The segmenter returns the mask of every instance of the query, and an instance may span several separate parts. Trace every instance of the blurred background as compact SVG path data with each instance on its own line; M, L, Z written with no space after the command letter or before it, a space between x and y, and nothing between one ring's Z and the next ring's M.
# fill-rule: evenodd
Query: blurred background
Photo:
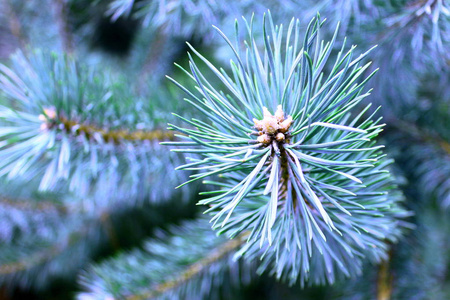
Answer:
M187 78L173 63L188 67L187 41L218 66L227 66L232 53L211 25L217 26L231 38L234 33L234 20L255 15L258 21L269 8L276 23L287 23L294 17L300 19L303 29L317 12L327 19L322 39L330 40L338 21L342 24L335 47L339 50L346 35L348 45L358 45L357 53L362 53L374 45L379 45L371 54L372 67L381 69L367 85L374 90L368 100L378 107L387 125L380 138L388 155L396 160L393 169L405 198L405 206L415 214L408 220L416 226L397 244L392 246L388 261L379 266L367 264L361 277L326 286L302 288L279 283L269 276L243 276L239 282L224 279L205 287L204 298L250 299L450 299L450 3L444 0L303 0L266 1L168 0L118 0L114 1L54 0L25 1L17 0L0 0L0 61L2 65L0 104L7 107L33 106L33 99L50 105L43 107L47 120L51 120L54 102L61 101L61 108L77 107L77 114L65 116L66 120L88 125L79 128L94 139L84 140L73 132L52 144L48 140L39 152L28 147L44 143L39 134L30 143L19 143L34 127L7 114L0 115L1 142L14 138L18 146L0 150L0 299L144 299L152 297L146 292L153 277L165 274L151 273L158 265L158 257L149 254L164 246L172 227L198 218L203 210L195 205L205 187L195 184L175 190L176 186L187 180L188 174L173 170L183 159L158 144L174 137L165 131L167 123L178 122L170 113L183 111L184 118L196 114L182 100L185 95L164 77L170 75L182 84ZM145 132L152 132L145 143L129 132ZM21 94L21 84L31 87L29 93ZM87 99L70 102L81 94ZM16 78L14 87L5 77ZM104 138L93 144L97 134ZM95 108L86 104L99 101Z

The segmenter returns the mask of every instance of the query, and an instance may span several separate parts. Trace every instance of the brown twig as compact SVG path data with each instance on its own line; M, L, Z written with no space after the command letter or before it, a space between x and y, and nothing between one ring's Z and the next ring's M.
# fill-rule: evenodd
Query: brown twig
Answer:
M108 130L97 127L93 125L88 125L80 123L60 117L60 118L49 121L45 124L47 128L57 128L63 130L68 133L76 135L83 135L87 138L94 138L98 136L107 142L111 141L115 144L119 144L124 141L161 141L174 140L176 135L171 131L166 131L158 129L145 131L143 130L132 131L124 130Z
M388 254L388 258L386 260L382 261L379 267L377 285L377 300L391 300L393 285L392 287L393 281L393 276L390 272L390 262L392 257L392 253L391 250Z

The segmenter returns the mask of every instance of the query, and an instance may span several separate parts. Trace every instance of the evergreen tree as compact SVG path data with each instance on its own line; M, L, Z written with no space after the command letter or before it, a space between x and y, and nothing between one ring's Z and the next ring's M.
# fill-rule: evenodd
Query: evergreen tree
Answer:
M81 1L63 0L23 1L0 1L0 299L68 299L450 299L450 225L449 221L450 193L450 5L444 0L373 1L369 0L271 1L149 0Z

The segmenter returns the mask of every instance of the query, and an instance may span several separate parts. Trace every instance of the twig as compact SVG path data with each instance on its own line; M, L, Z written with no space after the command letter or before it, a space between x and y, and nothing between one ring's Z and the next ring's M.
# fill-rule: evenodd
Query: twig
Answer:
M60 37L61 35L63 50L67 53L73 53L73 39L72 35L70 31L68 19L68 12L66 0L56 0L52 3L54 3L55 10L57 21Z
M390 263L392 255L392 254L391 250L388 255L388 258L381 263L379 267L377 285L377 300L390 300L392 295L392 290L393 276L390 272Z
M153 141L161 141L174 140L175 136L172 131L166 131L158 129L145 131L143 130L132 131L124 130L107 130L91 125L86 125L60 117L60 118L45 122L47 128L57 128L70 134L79 135L83 135L88 138L99 136L105 141L111 141L115 144L119 144L123 141L146 141L144 140Z

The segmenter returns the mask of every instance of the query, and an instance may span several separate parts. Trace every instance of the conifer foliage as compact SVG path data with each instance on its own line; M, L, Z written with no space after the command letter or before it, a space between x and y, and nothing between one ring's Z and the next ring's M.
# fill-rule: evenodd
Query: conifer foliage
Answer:
M446 0L400 0L396 1L348 0L219 1L215 0L116 0L112 1L58 0L29 1L1 0L0 5L0 299L16 299L208 299L450 299L450 228L449 224L450 190L450 72L450 7Z
M192 175L191 181L218 174L223 180L205 182L220 188L207 193L209 197L201 200L200 204L209 205L207 212L212 215L213 228L225 233L232 238L249 230L248 241L242 252L253 258L253 243L263 247L266 260L271 260L278 277L286 277L293 284L299 275L304 283L311 275L313 283L333 282L335 269L349 276L360 272L359 256L369 255L377 261L386 256L386 241L396 241L400 232L397 226L400 218L407 214L396 204L399 200L393 188L393 181L387 169L391 161L386 159L374 139L384 125L372 116L362 117L368 106L355 116L350 115L354 107L368 95L362 89L369 78L359 78L370 64L358 65L368 53L353 58L353 48L346 51L344 42L335 62L328 61L337 33L337 29L331 42L325 43L320 40L320 28L323 24L319 16L311 21L304 36L303 46L299 41L299 20L292 20L288 27L287 36L283 41L283 25L274 25L270 16L263 22L264 50L260 51L254 38L253 20L246 26L249 39L244 42L245 49L239 52L239 43L233 46L229 39L219 31L236 55L236 62L231 60L232 75L218 69L193 48L192 50L227 87L227 92L219 91L207 81L210 76L201 73L192 56L190 60L191 79L196 83L197 94L179 85L190 97L188 101L207 117L209 124L196 119L186 120L194 129L170 125L172 129L185 134L179 138L191 141L165 143L188 147L181 152L200 154L180 169L200 171ZM324 71L327 64L333 65L328 71Z

